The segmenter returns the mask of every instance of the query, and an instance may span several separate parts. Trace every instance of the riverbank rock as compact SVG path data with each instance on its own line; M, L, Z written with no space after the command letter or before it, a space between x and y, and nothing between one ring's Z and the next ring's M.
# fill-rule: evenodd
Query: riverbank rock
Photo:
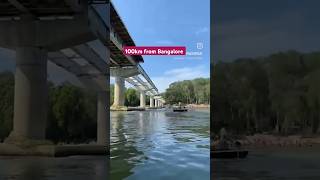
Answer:
M236 140L239 141L243 146L256 147L270 147L274 146L281 147L287 147L294 146L298 147L305 146L310 146L313 144L320 143L320 138L302 138L304 137L298 135L290 136L282 136L270 135L260 134L256 134L251 136L246 136L243 138Z
M112 111L126 111L129 109L125 106L111 106L110 109Z

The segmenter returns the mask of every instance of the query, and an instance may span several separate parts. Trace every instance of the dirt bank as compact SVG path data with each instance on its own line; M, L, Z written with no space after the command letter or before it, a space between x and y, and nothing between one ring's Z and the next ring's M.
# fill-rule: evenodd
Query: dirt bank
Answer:
M210 108L210 104L188 104L187 107L196 109L201 108Z
M243 145L241 146L250 147L287 147L294 146L298 147L307 146L311 146L316 144L320 144L320 136L308 137L304 137L300 135L285 136L269 135L260 134L256 134L256 135L249 136L245 136L238 139L236 140L238 141Z

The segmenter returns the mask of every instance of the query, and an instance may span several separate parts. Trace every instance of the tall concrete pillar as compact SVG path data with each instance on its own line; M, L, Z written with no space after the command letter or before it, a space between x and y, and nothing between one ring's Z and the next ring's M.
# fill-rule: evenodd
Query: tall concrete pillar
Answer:
M115 76L114 92L114 101L113 106L117 107L120 106L124 106L125 98L125 79L122 77L118 77L120 76L116 77Z
M155 100L154 104L155 102L155 107L158 107L158 102L157 104L158 100L156 98Z
M108 146L110 137L109 134L110 123L109 109L106 108L109 102L108 99L108 92L106 91L100 91L102 92L98 92L97 99L97 144L102 145Z
M141 91L140 94L140 107L145 108L146 104L146 97L145 92Z
M154 99L151 95L150 98L150 107L154 107Z
M9 136L6 141L13 141L27 139L32 139L41 140L45 139L45 134L47 115L47 51L43 49L36 47L18 47L16 50L16 62L15 79L14 102L14 107L13 130Z

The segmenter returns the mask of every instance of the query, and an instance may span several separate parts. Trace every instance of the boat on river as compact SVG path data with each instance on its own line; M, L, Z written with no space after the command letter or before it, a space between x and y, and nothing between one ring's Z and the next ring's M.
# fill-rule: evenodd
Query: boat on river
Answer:
M173 106L173 112L184 112L188 111L188 108L186 106L182 106L181 102L179 102L178 106Z
M220 137L216 136L213 140L213 142L211 145L210 158L230 159L239 159L246 158L248 154L248 151L241 148L241 143L238 141L231 140L227 137L227 133L225 128L221 128L220 133Z
M240 150L234 149L236 150L211 150L210 155L211 155L210 158L223 159L239 159L246 158L248 154L248 151L246 150Z
M173 112L184 112L188 111L188 108L184 107L185 106L181 107L183 106L179 106L177 107L173 107Z

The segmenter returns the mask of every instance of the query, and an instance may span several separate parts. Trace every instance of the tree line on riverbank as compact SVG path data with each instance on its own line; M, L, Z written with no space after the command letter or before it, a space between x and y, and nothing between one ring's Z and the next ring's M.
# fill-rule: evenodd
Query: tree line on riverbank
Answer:
M210 104L210 79L208 78L198 78L191 80L187 80L175 82L170 84L169 87L164 94L164 97L166 101L166 103L173 104L177 104L180 102L186 104Z
M314 134L319 132L320 128L320 61L320 52L308 53L301 53L294 51L282 52L259 58L242 58L229 63L220 62L215 65L213 75L213 79L214 85L212 94L213 98L213 108L211 128L216 132L222 127L226 127L233 132L237 134L250 134L266 132L270 132L284 134Z
M46 137L54 142L66 142L68 143L75 142L73 143L94 141L96 137L96 94L70 84L66 83L59 85L55 85L49 82L48 85L48 113ZM1 72L0 77L0 142L4 140L8 136L12 129L13 123L14 97L14 75L10 72Z
M97 115L96 106L96 93L73 85L69 83L63 83L58 86L48 81L48 115L46 137L50 140L54 142L80 143L94 141L96 137L96 113ZM12 129L13 123L14 99L14 76L12 72L0 72L0 142L1 142L8 136ZM134 88L127 88L125 94L125 106L139 106L140 103L139 94ZM113 98L114 86L110 85L110 103L113 104ZM147 97L147 102L149 101Z

